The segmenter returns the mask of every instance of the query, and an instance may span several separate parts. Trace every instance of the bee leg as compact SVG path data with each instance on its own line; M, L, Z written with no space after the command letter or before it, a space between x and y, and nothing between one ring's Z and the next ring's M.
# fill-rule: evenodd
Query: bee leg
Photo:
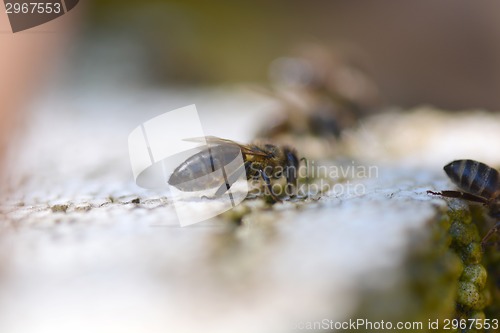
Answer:
M304 161L304 162L306 166L306 191L304 194L303 199L305 199L309 198L309 162L306 157L303 157L299 160Z
M486 204L489 202L487 200L481 197L467 193L456 191L452 191L446 190L439 192L427 191L428 194L443 196L443 197L456 198L463 199L469 201L476 202L484 204Z
M270 179L265 173L265 172L261 170L260 173L260 174L264 181L269 191L272 198L277 202L282 202L282 200L275 195L272 189L272 187Z
M294 187L291 183L287 183L285 193L289 195L289 198L293 198L297 197L297 194L296 187Z
M487 246L489 245L498 244L496 243L487 243L488 239L492 237L490 236L493 236L493 234L498 232L499 230L500 232L500 221L499 221L491 228L483 238L481 242L481 245L483 249Z
M233 173L226 177L224 183L219 187L214 196L219 197L228 191L231 187L246 170L247 166L243 164L234 171Z

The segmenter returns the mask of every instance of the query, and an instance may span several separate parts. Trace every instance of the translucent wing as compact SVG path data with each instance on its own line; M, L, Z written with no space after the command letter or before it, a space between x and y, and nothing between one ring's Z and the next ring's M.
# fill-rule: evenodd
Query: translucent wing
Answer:
M209 144L220 145L224 145L237 146L241 149L242 153L248 155L263 156L270 157L270 154L263 150L255 146L246 145L240 144L234 141L213 136L205 136L207 137L188 138L183 141L198 142L205 142Z

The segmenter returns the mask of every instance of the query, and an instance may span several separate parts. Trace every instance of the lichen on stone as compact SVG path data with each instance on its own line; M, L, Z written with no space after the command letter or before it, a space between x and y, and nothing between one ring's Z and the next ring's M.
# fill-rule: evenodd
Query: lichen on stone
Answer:
M484 210L472 205L470 210L467 206L461 209L450 209L447 214L451 221L451 225L449 230L452 240L450 248L460 257L464 268L457 283L458 287L456 297L456 318L470 319L499 318L500 314L499 309L500 298L496 297L499 287L492 277L498 276L498 264L496 270L489 263L491 259L489 254L491 250L498 252L498 249L489 249L484 253L480 242L483 234L483 228L485 221L484 214ZM486 330L471 328L462 332L483 332ZM454 200L451 200L449 205L453 205Z

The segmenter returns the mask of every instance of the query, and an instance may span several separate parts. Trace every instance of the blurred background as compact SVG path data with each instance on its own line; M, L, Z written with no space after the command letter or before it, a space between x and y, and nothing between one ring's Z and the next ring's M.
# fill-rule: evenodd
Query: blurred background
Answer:
M386 104L408 106L426 103L449 109L484 108L494 110L500 109L500 26L497 15L500 11L500 4L494 1L475 2L465 1L422 1L407 3L396 1L318 1L313 4L303 1L260 1L245 2L219 1L215 3L205 3L198 1L129 1L105 0L88 2L87 11L73 59L80 78L85 78L92 73L99 73L124 84L138 85L143 84L219 84L239 82L264 82L268 80L268 67L274 59L293 53L301 43L317 43L329 48L335 56L343 57L368 72L378 86Z
M320 47L339 63L355 67L368 76L377 90L377 106L394 105L405 107L428 104L449 110L479 109L496 110L500 109L500 26L497 15L500 11L500 4L494 1L472 2L463 0L423 1L407 3L391 0L376 1L318 1L313 4L303 1L257 1L237 3L226 1L207 3L199 1L128 1L110 0L94 1L80 1L77 9L51 22L17 34L10 33L6 14L2 12L0 43L4 51L0 60L0 68L4 74L0 80L2 122L0 152L5 150L7 137L14 126L14 121L33 99L29 97L46 96L51 89L61 91L76 104L86 100L95 100L95 104L103 104L107 92L123 93L127 88L135 91L171 87L227 86L242 83L268 84L273 80L271 66L279 57L314 55L314 47ZM321 63L322 59L316 55L316 61Z
M498 110L500 106L500 26L497 15L500 11L500 4L494 1L472 2L463 0L425 1L406 3L390 0L374 2L318 1L313 4L303 1L258 1L235 3L231 1L208 3L197 1L158 1L89 0L80 3L77 10L49 23L15 35L9 32L6 14L2 15L2 49L1 68L5 74L1 79L3 123L10 124L14 115L34 92L44 96L51 81L59 89L73 90L75 98L96 92L179 86L187 87L241 83L268 83L270 78L270 66L276 58L303 54L308 45L320 45L334 58L362 70L377 88L377 102L381 105L395 105L405 107L426 104L450 110L477 109ZM5 125L2 132L6 133L11 126Z
M234 87L240 85L272 86L280 75L301 76L300 70L280 60L296 57L312 62L317 73L333 76L337 83L333 91L348 91L353 76L342 67L357 69L366 78L369 94L362 97L346 94L374 111L390 106L405 108L421 105L428 105L447 110L485 109L492 112L500 109L500 26L497 15L500 11L500 4L494 1L474 2L462 0L404 2L389 0L375 2L318 1L313 4L303 1L267 1L205 3L198 1L158 1L89 0L80 3L76 9L54 21L17 34L11 34L6 15L2 13L0 42L3 52L0 61L0 68L4 74L0 79L0 114L2 118L0 133L0 157L4 154L13 130L23 126L23 114L34 105L38 108L81 113L93 112L102 116L116 112L128 112L132 123L165 110L199 102L190 92L205 87ZM260 117L246 111L259 109L262 103L253 104L233 111L245 120ZM252 134L240 135L235 131L224 134L239 140L249 140ZM163 105L148 113L154 100L163 95ZM205 110L211 112L213 108L204 100ZM236 101L229 101L225 104L236 105ZM352 118L344 123L354 123Z
M145 321L160 332L170 320L177 323L190 322L204 328L191 317L206 319L215 311L219 316L213 321L231 319L231 324L254 323L255 318L269 318L270 322L302 316L349 316L362 292L358 280L367 284L367 288L388 295L389 304L370 303L370 310L390 311L404 303L395 313L420 314L419 293L404 295L410 301L398 303L400 294L387 280L409 278L402 262L410 238L429 225L429 220L436 217L437 205L429 203L425 190L450 186L440 168L452 159L464 156L490 163L500 162L495 143L500 141L500 93L500 2L455 0L402 2L394 0L368 1L231 1L85 0L59 19L29 30L13 34L3 9L0 17L0 160L7 161L8 174L2 184L0 264L0 323L17 332L74 332L75 323L107 328L120 332L143 330ZM175 220L175 214L164 193L143 192L132 180L125 138L139 124L166 111L196 103L206 132L248 143L265 123L273 123L278 108L274 88L290 81L304 83L297 96L314 102L304 113L291 111L267 135L279 135L283 127L292 134L310 131L316 138L297 144L297 150L336 161L328 148L346 145L352 161L365 159L382 168L380 179L369 180L368 188L376 204L331 193L322 209L267 211L262 221L254 217L255 230L204 228L150 228L154 222ZM359 125L357 116L365 116L363 106L374 112L394 110ZM454 287L450 284L450 299L446 314L454 312ZM382 171L384 163L395 160L403 163ZM431 301L441 295L424 285ZM445 111L430 108L408 109L425 104ZM353 252L353 238L361 239ZM438 289L445 289L443 285L427 281ZM265 332L268 322L257 322ZM27 312L34 320L21 318ZM300 126L310 121L310 129ZM302 300L291 304L290 298Z

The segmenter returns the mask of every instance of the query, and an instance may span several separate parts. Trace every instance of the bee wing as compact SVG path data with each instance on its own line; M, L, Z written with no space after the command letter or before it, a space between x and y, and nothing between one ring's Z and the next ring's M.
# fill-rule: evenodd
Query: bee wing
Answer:
M269 157L270 154L259 148L254 146L246 145L241 144L234 141L213 136L208 136L204 137L189 138L183 139L184 141L197 142L205 142L209 144L220 145L238 146L244 154L248 155L263 156Z
M204 136L206 137L201 137L189 138L183 139L183 141L196 142L204 143L204 142L212 144L221 145L233 145L240 146L240 144L234 141L213 136Z

